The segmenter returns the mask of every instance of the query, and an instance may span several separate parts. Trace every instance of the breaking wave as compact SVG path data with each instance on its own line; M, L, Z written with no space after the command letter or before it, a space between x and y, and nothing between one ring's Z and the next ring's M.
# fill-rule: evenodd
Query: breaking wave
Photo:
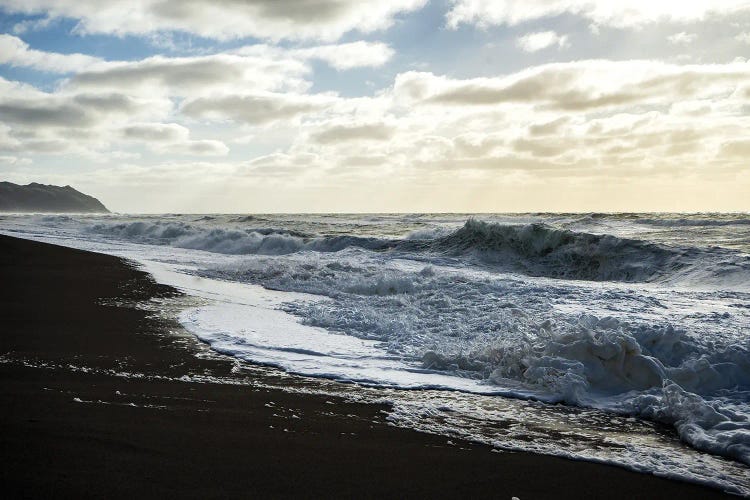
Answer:
M389 241L376 238L352 236L314 237L297 231L272 228L220 228L200 227L185 223L156 221L152 222L138 221L134 222L111 224L97 224L87 228L89 232L146 244L167 245L181 248L236 255L248 254L269 255L284 255L306 250L322 252L336 252L352 246L375 250L381 250L393 245Z
M468 256L481 263L493 266L500 270L517 272L525 275L575 280L630 282L664 282L689 285L720 286L730 289L746 289L750 280L750 256L728 249L715 247L703 248L670 246L606 234L594 234L556 228L542 223L522 224L501 224L469 219L463 226L454 232L426 240L419 237L401 244L399 248L416 250L451 256Z
M464 226L451 234L434 240L430 245L431 250L453 254L470 253L487 262L499 264L525 274L558 278L590 280L625 281L629 282L650 281L659 276L679 270L687 265L684 259L685 253L651 243L608 235L597 235L555 228L539 223L520 225L508 225L491 223L470 219Z
M89 227L88 232L141 243L163 245L234 255L285 255L304 251L337 252L350 248L359 248L376 252L393 251L428 261L432 258L449 257L465 259L503 271L518 272L526 275L563 279L628 282L680 281L709 283L718 280L725 284L740 284L750 282L750 257L727 249L715 248L706 249L673 247L605 234L601 235L556 228L541 223L523 224L499 224L470 219L461 227L452 231L441 228L417 230L400 239L347 235L322 236L287 229L202 226L182 222L160 221L138 221L123 223L100 223Z

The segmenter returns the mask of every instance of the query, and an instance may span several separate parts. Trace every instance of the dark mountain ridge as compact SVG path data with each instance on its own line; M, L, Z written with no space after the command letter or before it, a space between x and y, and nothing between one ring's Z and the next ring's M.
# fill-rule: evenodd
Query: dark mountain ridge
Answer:
M108 213L109 211L100 201L93 197L80 192L68 185L64 187L34 183L26 185L20 185L9 182L0 182L0 212L43 212L100 213Z

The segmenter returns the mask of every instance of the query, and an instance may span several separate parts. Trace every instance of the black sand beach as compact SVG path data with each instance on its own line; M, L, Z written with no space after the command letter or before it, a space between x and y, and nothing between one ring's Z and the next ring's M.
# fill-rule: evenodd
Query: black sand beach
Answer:
M232 360L195 357L200 347L179 332L179 326L151 316L144 310L116 305L176 294L174 290L153 283L149 276L117 258L0 236L0 374L2 438L2 481L5 498L92 497L122 498L143 497L405 497L580 498L661 498L702 499L724 497L720 492L689 484L634 473L615 467L523 453L492 453L488 447L463 443L451 447L446 439L388 426L379 406L348 403L331 397L303 395L249 386L179 381L182 375L199 374L232 377ZM147 375L139 378L121 376L123 372Z

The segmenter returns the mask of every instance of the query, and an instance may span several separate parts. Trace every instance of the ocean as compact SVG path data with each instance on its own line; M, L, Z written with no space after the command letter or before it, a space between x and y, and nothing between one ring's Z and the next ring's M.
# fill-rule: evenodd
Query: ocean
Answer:
M391 424L493 445L497 450L522 450L614 464L636 470L715 486L742 495L750 495L750 214L516 214L220 215L0 215L0 233L126 257L151 272L157 281L176 286L197 300L176 314L183 327L220 354L236 357L238 369L249 363L322 380L321 387L360 401L389 402Z

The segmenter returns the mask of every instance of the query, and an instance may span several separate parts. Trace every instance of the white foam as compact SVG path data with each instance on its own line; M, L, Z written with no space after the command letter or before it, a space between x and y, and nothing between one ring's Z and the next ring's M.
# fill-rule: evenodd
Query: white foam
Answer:
M281 311L256 306L223 304L186 310L179 317L186 329L218 351L248 361L278 367L292 373L357 382L364 384L408 388L454 388L464 390L476 390L492 391L492 388L470 381L463 381L442 373L431 373L423 369L416 363L409 363L391 355L377 342L329 332L324 329L302 325L293 317Z
M255 285L204 278L175 271L172 266L148 260L140 260L141 264L158 282L175 287L191 295L212 300L211 305L188 309L180 313L180 320L187 330L219 352L257 363L275 366L293 373L331 378L368 384L411 388L445 388L478 392L495 392L499 389L475 381L459 379L448 374L424 370L418 362L409 362L387 352L384 343L335 333L321 328L301 324L297 318L279 309L290 300L308 304L328 302L319 296L302 293L274 291Z
M750 410L746 405L732 412L726 411L727 402L747 405L748 399L742 388L750 387L750 358L747 348L721 336L729 324L746 325L747 315L734 319L720 312L711 324L702 314L682 325L698 329L693 335L671 326L664 310L669 310L674 292L640 291L633 301L634 289L576 285L573 290L550 282L544 292L558 303L539 302L540 284L506 279L468 281L464 274L437 268L387 264L378 256L365 257L358 249L335 257L303 255L279 258L230 260L204 273L262 284L293 293L277 292L239 282L169 275L151 266L150 271L160 280L182 288L192 294L222 300L222 305L189 310L181 316L186 328L217 350L249 361L277 366L293 373L404 388L438 388L529 397L640 415L676 426L683 440L700 449L750 462L745 436L750 432ZM684 312L716 311L717 305L732 311L726 304L708 304L690 295L678 297L675 318ZM599 317L579 312L582 301L590 308L622 309L614 316ZM702 417L706 408L715 408L722 416L720 421ZM278 307L303 318L304 325Z

